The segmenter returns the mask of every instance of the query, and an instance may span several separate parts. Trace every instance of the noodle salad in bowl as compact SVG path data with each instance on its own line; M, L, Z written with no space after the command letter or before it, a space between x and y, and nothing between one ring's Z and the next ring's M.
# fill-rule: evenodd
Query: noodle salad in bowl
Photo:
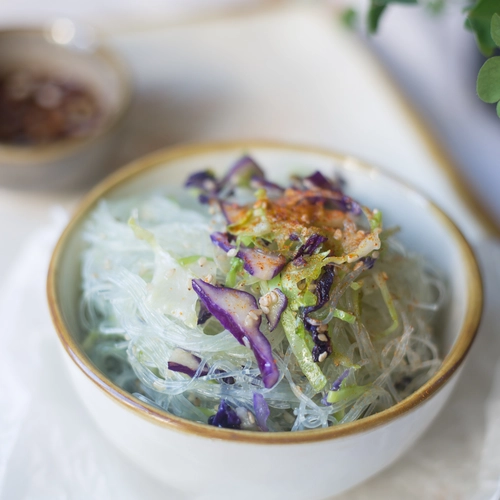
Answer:
M261 432L300 431L349 423L388 409L416 391L434 375L442 363L434 330L435 318L448 299L448 283L425 259L408 251L397 239L398 227L385 227L382 212L348 195L349 188L340 177L329 178L319 171L289 177L287 185L269 181L258 162L246 154L220 176L208 169L187 176L184 190L153 190L147 194L101 200L88 217L83 230L81 320L86 332L82 346L92 361L113 383L146 403L180 417L216 427Z
M153 153L116 172L90 192L66 228L53 253L47 283L50 310L74 389L104 436L147 473L176 490L182 498L211 499L321 500L344 491L386 468L412 447L445 405L456 384L479 323L482 304L481 280L473 253L455 224L431 201L397 179L355 159L313 147L249 141L184 145Z

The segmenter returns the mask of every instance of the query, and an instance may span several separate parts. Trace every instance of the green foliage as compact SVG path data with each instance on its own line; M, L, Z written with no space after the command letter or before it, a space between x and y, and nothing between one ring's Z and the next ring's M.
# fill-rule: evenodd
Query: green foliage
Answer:
M488 103L497 103L496 111L500 118L500 56L496 56L488 59L481 68L478 75L476 87L479 98ZM495 48L500 46L500 16L497 12L491 15L490 28L490 37Z
M477 91L478 95L484 102L493 103L500 101L500 55L487 60L481 68L478 75L477 84Z
M354 29L355 28L358 21L358 15L357 11L352 8L348 8L343 11L341 15L341 21L343 25L350 29Z
M465 27L474 33L478 48L486 57L490 57L481 68L478 75L476 88L479 98L488 103L498 103L496 107L497 114L500 118L500 56L492 57L500 44L500 0L473 0L472 5L465 10L466 14ZM387 6L392 3L415 4L419 0L371 0L367 19L368 31L373 34L377 31L380 19ZM436 12L443 8L443 0L436 0L430 4L430 10Z
M500 15L497 13L495 13L492 18L491 23L491 36L493 40L498 47L500 47Z
M497 45L494 41L491 30L492 26L492 19L495 14L500 14L500 0L476 0L473 6L468 10L466 22L465 26L474 33L478 47L483 54L488 57L492 55Z
M387 6L392 3L407 4L417 4L418 0L371 0L369 9L367 23L368 21L368 31L373 34L377 31L380 19Z

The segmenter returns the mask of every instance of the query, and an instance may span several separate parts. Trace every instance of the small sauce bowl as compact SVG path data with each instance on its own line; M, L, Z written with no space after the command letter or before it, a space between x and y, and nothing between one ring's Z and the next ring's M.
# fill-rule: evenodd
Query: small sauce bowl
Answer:
M129 106L131 97L131 85L128 73L120 59L107 48L97 45L90 30L78 30L69 19L55 21L48 29L5 29L0 31L0 83L4 88L3 112L0 121L4 120L3 126L12 129L14 120L24 120L17 128L16 136L0 135L0 185L12 188L56 190L66 188L77 188L92 183L107 173L108 155L113 148L119 127ZM82 126L74 127L75 117L87 113L88 118ZM9 91L14 99L9 101Z

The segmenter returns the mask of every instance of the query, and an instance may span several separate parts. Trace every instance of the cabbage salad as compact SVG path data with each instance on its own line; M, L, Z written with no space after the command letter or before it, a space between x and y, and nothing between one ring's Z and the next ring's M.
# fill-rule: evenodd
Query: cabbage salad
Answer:
M441 363L432 330L432 321L446 298L445 282L420 257L409 254L394 238L397 228L384 229L381 211L369 208L345 194L342 181L329 179L319 172L291 178L287 188L269 181L253 158L242 156L221 179L208 170L190 175L184 191L171 189L118 200L102 201L89 217L84 232L86 248L83 254L81 317L86 333L82 345L95 365L112 381L141 400L180 417L219 427L266 432L291 431L325 427L351 422L393 406L425 383L436 371Z

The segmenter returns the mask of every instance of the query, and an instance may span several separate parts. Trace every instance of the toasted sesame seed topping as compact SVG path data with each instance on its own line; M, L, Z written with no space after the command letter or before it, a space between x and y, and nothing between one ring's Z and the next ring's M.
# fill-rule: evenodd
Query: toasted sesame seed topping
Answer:
M209 274L207 274L203 279L203 281L209 284L213 284L214 279L213 275Z
M198 265L202 267L208 262L206 257L203 256L199 258L197 262L198 262Z
M323 333L319 334L317 338L321 341L326 342L328 341L328 337Z
M252 320L257 321L259 318L259 316L257 315L255 310L253 310L249 312L248 315Z
M323 352L318 358L319 363L320 362L324 361L327 357L328 356L327 352Z
M268 294L265 295L259 298L259 304L262 308L262 306L266 307L269 306L269 298Z
M227 251L227 256L230 257L235 257L237 254L238 253L236 249L234 248L231 249Z

